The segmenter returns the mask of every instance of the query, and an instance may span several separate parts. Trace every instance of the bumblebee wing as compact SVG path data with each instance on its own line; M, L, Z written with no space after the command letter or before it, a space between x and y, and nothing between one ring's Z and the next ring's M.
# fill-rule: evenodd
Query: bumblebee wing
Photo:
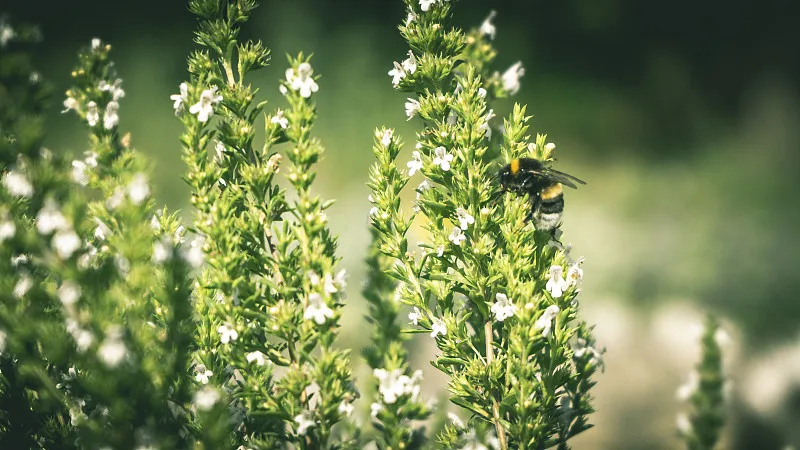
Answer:
M573 188L577 188L576 183L585 185L586 182L578 178L568 174L552 169L545 169L541 174L552 180Z

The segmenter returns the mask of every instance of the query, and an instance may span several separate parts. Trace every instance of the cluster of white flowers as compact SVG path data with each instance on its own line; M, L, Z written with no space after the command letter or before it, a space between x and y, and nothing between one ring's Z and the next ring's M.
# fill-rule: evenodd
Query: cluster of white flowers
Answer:
M226 322L218 327L217 330L220 336L220 342L224 345L237 340L239 336L238 332L231 323Z
M12 196L19 197L29 198L33 196L34 190L33 186L25 174L16 170L9 170L3 178L3 184L8 191Z
M194 393L193 404L196 409L202 411L208 411L212 409L216 403L220 400L221 396L218 390L209 386L207 386Z
M310 286L315 287L321 284L325 297L321 293L313 292L308 295L308 303L304 312L304 320L313 320L319 325L321 325L334 316L334 312L326 303L325 298L333 295L339 293L340 298L343 296L346 288L346 271L342 270L337 273L335 277L328 273L321 279L314 271L309 273Z
M501 293L497 293L495 297L496 298L496 302L492 304L490 310L494 315L496 320L502 322L506 319L512 317L516 314L518 308L507 298L506 294Z
M86 152L84 160L76 160L72 161L71 177L74 182L82 186L87 186L89 182L89 175L86 171L97 167L97 154L93 152Z
M94 343L94 334L90 331L83 328L80 325L73 317L69 317L65 319L65 329L72 337L76 343L76 347L79 352L84 352Z
M594 366L603 366L603 359L602 359L604 350L600 351L588 344L586 340L582 338L578 338L574 347L573 356L576 358L583 358L586 354L591 355L589 363ZM695 388L690 386L685 389L691 389L692 393ZM686 398L692 394L690 392ZM679 389L679 397L681 391ZM695 377L698 374L694 373Z
M347 400L343 400L340 404L337 409L338 412L344 416L349 417L351 416L355 409L354 405Z
M392 77L392 86L397 88L401 80L409 75L414 74L417 68L417 61L412 51L408 51L408 57L401 63L393 62L393 69L388 72L388 75Z
M389 371L380 369L374 369L373 374L379 381L379 386L378 390L381 397L380 398L383 404L393 404L402 396L409 396L411 401L416 401L420 392L420 386L419 384L422 379L422 371L418 370L410 377L404 374L401 369L396 369Z
M300 92L301 97L308 98L319 90L319 87L313 77L313 70L310 64L306 62L299 64L297 70L293 68L287 68L285 74L287 83L286 83L291 90ZM286 86L282 84L279 89L284 96L288 92Z
M55 232L52 238L51 245L61 259L67 259L73 255L82 245L82 241L72 228L70 224L60 211L57 203L53 199L48 199L42 208L38 213L35 221L37 230L41 235L46 236Z
M107 331L105 338L98 349L98 357L108 368L115 368L128 356L128 350L122 338L123 336L123 331L121 327L117 326L110 326Z

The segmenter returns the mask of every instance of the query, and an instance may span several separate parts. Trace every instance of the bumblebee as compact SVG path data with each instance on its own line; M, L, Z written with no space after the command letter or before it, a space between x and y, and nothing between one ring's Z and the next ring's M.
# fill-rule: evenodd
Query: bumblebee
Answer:
M531 211L527 220L533 220L536 229L553 233L559 225L564 206L563 191L562 184L576 189L578 184L586 184L585 182L571 175L546 167L541 160L531 158L519 158L502 167L498 175L500 185L504 191L513 192L517 194L528 194L531 204Z

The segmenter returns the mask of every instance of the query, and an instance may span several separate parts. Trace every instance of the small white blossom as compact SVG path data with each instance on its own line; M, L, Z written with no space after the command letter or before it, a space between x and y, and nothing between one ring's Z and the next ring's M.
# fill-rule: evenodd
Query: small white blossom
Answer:
M148 183L147 176L141 172L136 174L135 174L132 180L128 185L127 189L129 198L134 205L140 205L150 194L150 190Z
M125 96L125 91L121 87L122 79L117 78L112 85L104 80L101 80L98 85L98 90L106 92L111 92L113 101L117 101Z
M29 198L33 195L34 189L32 185L25 174L14 170L7 172L3 179L3 184L12 196L19 197L25 197Z
M412 152L412 160L407 163L408 173L409 176L413 176L416 172L422 169L423 165L420 152L416 150Z
M419 200L421 194L431 188L431 186L430 182L426 179L420 183L416 189L416 199Z
M171 259L173 252L173 242L166 236L154 243L152 261L157 264L162 264Z
M691 422L687 414L683 413L679 413L676 418L676 427L681 435L687 435L692 433L693 429Z
M325 274L324 285L324 289L326 293L330 295L344 290L346 287L346 270L342 269L344 270L339 271L335 277L333 277L329 274Z
M448 153L445 147L440 146L436 148L435 147L434 152L435 156L432 161L434 165L438 165L443 171L448 171L451 167L451 162L454 157L452 154Z
M420 103L416 99L408 98L405 104L405 110L408 120L412 119L420 109Z
M456 209L457 219L459 222L461 230L465 230L470 226L468 225L474 224L475 220L473 216L469 214L467 210L461 207Z
M676 398L680 400L685 401L689 400L692 395L696 392L699 386L700 381L698 373L695 370L689 373L689 377L686 382L677 389L676 394Z
M393 130L391 129L385 129L381 135L381 144L385 147L389 147L392 141L393 135Z
M89 177L87 171L87 166L85 162L78 160L73 160L72 163L71 177L74 182L82 186L87 186L89 182Z
M441 319L437 317L432 318L431 330L430 336L434 338L440 333L444 337L447 333L447 328L445 322Z
M173 106L176 115L180 113L184 110L184 106L187 101L188 103L188 86L186 82L182 82L179 87L180 92L178 94L174 94L170 95L170 100L174 101Z
M195 378L196 381L204 385L208 384L210 377L213 376L213 372L207 369L205 365L199 363L195 368L196 373Z
M490 109L486 116L483 119L483 121L479 127L479 130L483 132L487 139L491 138L492 133L490 124L490 120L496 116L493 110L494 109Z
M353 405L349 402L347 400L343 400L340 404L337 409L338 413L344 416L349 417L351 416L354 411L354 405Z
M97 124L100 118L97 105L95 101L90 101L87 105L87 109L85 117L89 126L93 127Z
M12 293L14 297L19 299L23 297L30 289L33 285L31 277L25 274L22 274L13 289Z
M506 319L515 315L517 311L517 307L509 300L505 294L501 293L496 293L496 302L492 304L491 311L494 315L497 321L503 322Z
M567 281L563 278L563 267L559 265L552 265L549 272L549 279L546 284L545 288L555 298L560 298L568 287Z
M419 383L422 378L422 372L418 370L410 377L404 374L401 369L395 369L390 372L384 369L377 368L373 372L374 376L379 380L379 393L384 404L394 404L401 396L408 395L412 401L416 401L420 391Z
M555 144L551 142L552 143L548 143L545 145L545 149L549 152L552 152L556 147L556 145Z
M439 2L439 0L419 0L420 8L423 11L427 12L430 8L430 6L434 4Z
M415 13L411 12L409 12L406 19L405 24L406 27L408 27L417 17Z
M383 405L377 402L373 402L370 406L370 413L371 417L376 418L379 413L383 408Z
M75 282L71 280L67 280L62 283L57 292L57 295L62 304L66 307L69 307L73 305L77 302L81 295L81 287Z
M524 75L525 71L521 62L516 62L502 74L502 78L503 88L511 95L516 94L520 88L520 78Z
M64 100L63 104L65 109L61 111L63 112L61 113L65 113L71 110L79 110L80 105L78 101L74 98L70 97L68 97Z
M304 320L314 320L319 325L324 324L328 319L333 317L334 311L328 307L321 295L317 293L310 293L309 298L308 305L305 310L304 315Z
M260 351L249 352L246 356L247 363L251 363L255 362L257 366L264 366L267 361L264 354Z
M486 98L487 94L487 90L482 87L480 87L477 92L479 97L484 98Z
M197 391L194 396L193 403L196 408L201 411L210 411L221 398L219 391L217 389L207 386Z
M576 358L583 358L587 354L592 355L588 362L593 366L603 366L602 354L603 352L596 349L592 346L587 345L586 339L578 338L576 344L574 348L573 355Z
M297 416L293 419L298 424L297 433L298 435L302 436L306 434L309 428L314 427L316 423L308 412L305 412Z
M299 65L296 71L292 68L288 68L285 73L289 87L294 91L299 91L302 98L309 98L314 93L318 91L319 87L313 78L313 70L310 64L305 62Z
M9 24L4 21L6 20L0 20L0 48L5 46L17 35L13 29Z
M422 314L418 307L414 306L413 311L408 314L408 318L415 326L418 325L418 322Z
M460 246L462 242L466 240L466 235L462 231L461 227L456 226L448 237L448 238L454 245Z
M496 11L492 10L487 17L483 22L480 27L479 32L483 35L487 36L493 40L496 34L496 28L492 21L496 15Z
M93 51L97 51L100 49L101 45L101 40L98 38L93 38L91 41L91 50Z
M402 66L403 70L409 74L414 74L416 70L417 66L417 61L412 51L410 49L408 53L409 57L402 62Z
M106 206L110 209L116 209L120 207L123 203L125 199L125 190L122 186L117 186L115 190L111 196L106 200Z
M95 168L98 166L97 157L98 157L97 153L96 153L92 151L86 151L88 152L84 152L85 157L84 160L85 164L86 162L87 167Z
M289 124L288 118L284 116L284 110L278 109L275 114L275 115L271 117L271 123L279 125L281 129L286 129Z
M542 329L542 337L546 337L551 333L553 319L557 316L561 309L556 305L552 305L545 309L545 310L542 314L536 321L534 325L535 329Z
M576 262L572 263L568 269L566 279L568 286L579 286L582 284L583 276L583 268L582 270L581 265L585 259L581 256Z
M14 237L16 233L16 226L13 221L7 220L3 220L0 224L0 243L2 243L6 240Z
M119 122L119 118L117 113L119 108L119 102L111 100L106 106L103 118L104 128L110 130L117 126Z
M75 251L76 251L81 247L82 243L80 237L71 229L69 230L60 230L54 235L51 243L56 252L61 259L67 259L71 257Z
M189 248L182 253L182 256L193 268L198 269L203 265L205 257L203 250L203 244L204 242L202 238L197 238L190 243Z
M128 351L122 339L122 329L116 325L109 328L109 329L104 340L98 349L98 357L107 367L112 368L116 367L127 357Z
M396 61L393 62L393 67L388 73L389 76L392 77L392 85L396 88L399 84L402 79L406 77L406 73L401 64Z
M69 225L66 219L60 211L57 203L49 197L42 208L38 213L35 221L37 230L41 235L48 235L57 230L61 230L69 228Z
M239 335L237 331L232 324L226 322L225 324L218 326L217 331L220 336L220 342L224 345L237 340Z
M437 247L437 255L438 257L442 257L445 249L443 245L441 245Z
M203 123L207 122L209 118L213 115L213 106L217 104L223 100L222 96L217 93L217 86L212 86L211 88L203 91L198 102L190 107L189 110L190 114L197 115L198 120Z

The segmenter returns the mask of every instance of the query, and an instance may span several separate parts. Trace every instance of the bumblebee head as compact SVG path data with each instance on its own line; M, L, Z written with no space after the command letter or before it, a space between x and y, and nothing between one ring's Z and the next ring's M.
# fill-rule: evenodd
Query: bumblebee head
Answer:
M514 182L515 177L519 176L520 170L520 159L514 159L506 165L502 167L498 173L499 182L501 186L504 190L508 190Z

